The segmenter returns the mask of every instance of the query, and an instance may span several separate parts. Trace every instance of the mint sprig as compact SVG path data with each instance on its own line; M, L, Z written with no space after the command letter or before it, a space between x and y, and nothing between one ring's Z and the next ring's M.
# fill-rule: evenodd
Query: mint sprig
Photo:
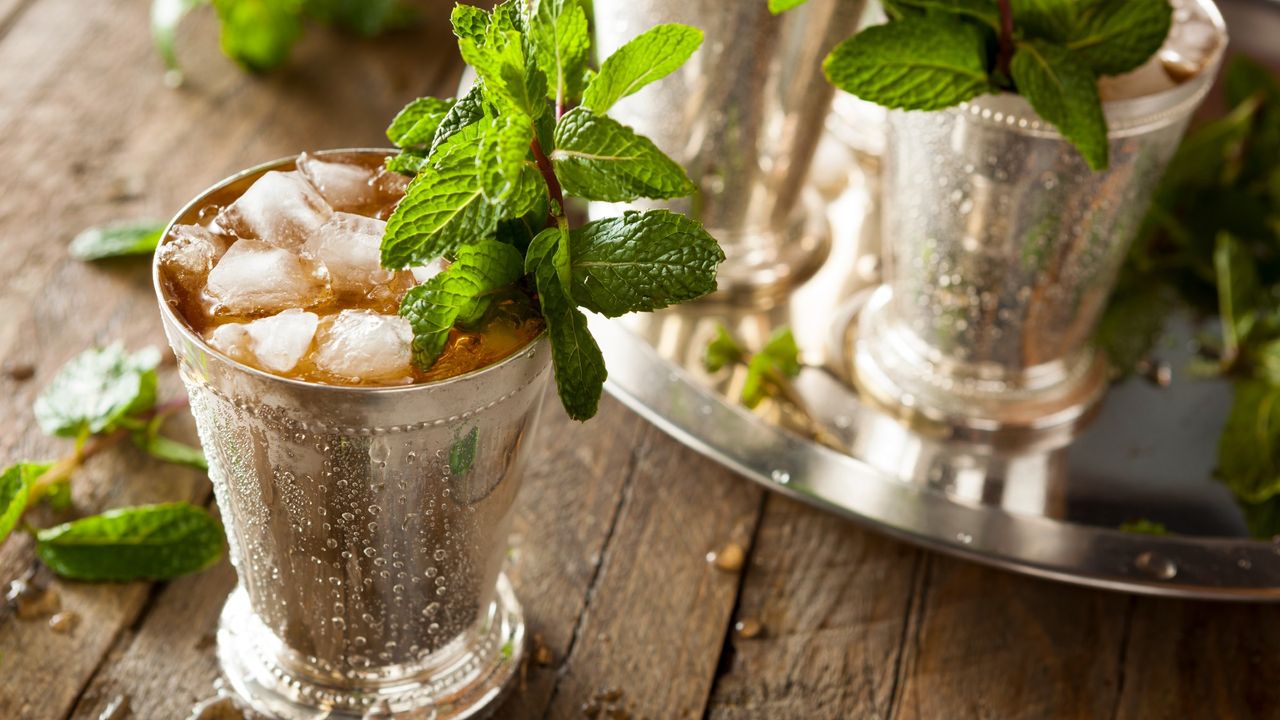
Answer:
M1172 7L1166 0L889 0L885 1L890 23L867 28L835 47L823 64L828 79L841 90L886 107L913 110L939 110L990 92L1008 91L1023 94L1034 109L1076 146L1091 170L1104 170L1108 164L1107 128L1097 89L1098 76L1123 74L1140 66L1162 46L1172 22ZM803 0L770 0L770 9L777 12L802 4Z
M507 0L488 12L459 4L450 16L462 55L477 70L477 84L457 102L416 100L396 117L387 135L402 151L388 162L392 169L416 176L388 223L381 250L383 266L400 269L443 257L453 263L441 274L408 293L400 309L415 330L414 363L426 370L445 352L452 327L482 326L496 298L533 292L546 322L560 397L570 416L581 421L595 415L607 371L582 309L610 316L656 309L702 296L715 289L715 270L725 255L698 222L664 210L628 213L574 228L566 214L566 197L610 201L680 197L696 190L684 170L647 139L603 114L613 103L677 69L701 44L702 32L682 25L662 25L639 36L604 61L596 74L588 66L590 39L581 0ZM429 148L424 140L435 122Z
M46 434L75 438L75 448L69 455L55 461L15 463L0 472L0 542L19 527L36 536L36 554L57 574L74 579L97 580L165 579L204 568L220 556L223 544L221 527L206 510L181 503L118 509L44 530L33 529L25 518L28 511L42 502L55 512L67 511L71 505L70 484L76 472L88 459L127 438L145 452L160 460L207 470L203 451L160 434L162 424L186 402L156 403L156 366L159 354L152 348L130 355L117 344L107 348L87 350L63 366L36 400L35 412Z

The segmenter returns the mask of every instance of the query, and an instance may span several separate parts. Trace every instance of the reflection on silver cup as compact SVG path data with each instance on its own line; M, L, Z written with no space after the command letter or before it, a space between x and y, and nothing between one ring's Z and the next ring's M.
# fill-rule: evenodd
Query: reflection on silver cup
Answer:
M465 375L433 383L384 388L324 386L264 374L213 351L178 317L165 296L158 265L155 276L164 325L190 399L239 580L224 610L218 633L218 654L229 683L257 709L281 718L313 718L319 710L334 718L359 718L373 708L393 712L430 708L438 718L471 717L499 695L522 657L523 623L519 607L501 569L530 430L536 422L550 372L550 352L543 337L503 361ZM202 204L198 198L174 222L182 222Z
M1192 8L1218 37L1198 75L1160 92L1105 103L1110 142L1110 165L1104 172L1091 172L1073 146L1016 95L983 96L956 108L935 112L891 112L885 164L883 226L886 283L862 315L855 364L860 388L878 402L961 435L985 436L1007 432L1018 435L1063 431L1084 421L1106 388L1106 362L1088 345L1130 242L1144 216L1152 194L1191 117L1212 84L1225 42L1225 29L1214 5L1203 0Z
M602 58L657 23L680 22L704 31L705 42L684 67L618 103L609 114L648 137L685 168L699 189L694 198L664 204L697 217L723 246L728 260L718 268L721 293L752 296L775 292L806 278L825 258L829 236L820 200L804 184L834 90L821 72L821 61L834 45L856 29L863 0L816 0L776 17L762 0L595 0L596 42ZM616 214L616 207L593 203L592 218Z

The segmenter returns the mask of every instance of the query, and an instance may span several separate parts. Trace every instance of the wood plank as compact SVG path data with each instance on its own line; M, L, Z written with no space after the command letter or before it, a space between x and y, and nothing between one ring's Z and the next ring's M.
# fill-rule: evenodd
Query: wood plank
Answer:
M755 638L732 633L708 710L711 720L769 719L884 718L890 715L903 636L915 586L923 566L923 553L909 546L875 535L839 518L776 494L768 498L741 591L734 624L750 634L754 623L760 630Z
M184 58L190 69L191 85L177 93L166 88L146 30L148 4L128 1L40 0L24 11L0 44L0 165L7 171L0 175L0 235L6 239L0 263L0 361L39 362L35 379L17 385L7 380L0 402L0 461L43 458L67 451L66 442L43 437L31 422L30 401L60 363L91 344L122 338L130 347L163 343L145 262L122 262L88 266L68 259L63 243L83 227L100 222L142 216L165 217L215 179L239 168L308 147L382 144L381 131L392 112L424 89L451 86L459 69L452 56L424 57L423 48L446 48L441 24L375 46L314 31L299 48L289 69L268 79L249 78L219 56L211 17L204 13L185 31ZM151 592L146 584L102 585L55 583L65 606L81 615L80 627L70 636L53 635L40 623L7 622L0 626L0 652L24 661L7 663L0 681L0 717L63 718L121 630L132 624ZM161 466L121 450L96 459L78 482L75 498L80 513L140 502L207 498L207 482L195 472ZM0 580L20 576L32 563L29 540L15 539L0 550ZM170 371L164 378L171 391L176 387Z
M944 718L1021 719L1109 717L1116 700L1129 598L1120 594L1106 593L1019 576L938 555L929 555L918 601L905 640L899 694L891 717L903 719Z
M515 719L541 717L551 696L556 674L556 660L564 657L618 505L633 448L646 427L641 419L606 397L599 416L588 426L573 422L564 415L552 391L539 429L513 524L513 564L508 570L524 608L529 633L539 635L553 662L549 665L530 663L513 695L496 717ZM228 566L199 576L180 580L163 591L135 631L125 633L71 715L78 720L94 720L117 697L127 697L134 716L142 718L185 718L196 701L210 696L217 671L212 640L221 606L235 579ZM155 671L162 657L167 672Z
M742 571L724 572L707 561L707 554L730 542L748 550L761 509L763 490L700 455L673 442L656 427L648 427L635 451L636 459L613 533L606 547L585 614L574 633L575 638L557 684L548 715L553 718L576 718L595 713L598 717L701 718L712 684L737 594Z
M1135 598L1122 679L1122 692L1113 717L1119 720L1239 720L1277 717L1280 712L1280 626L1277 622L1277 609L1272 605L1238 605Z

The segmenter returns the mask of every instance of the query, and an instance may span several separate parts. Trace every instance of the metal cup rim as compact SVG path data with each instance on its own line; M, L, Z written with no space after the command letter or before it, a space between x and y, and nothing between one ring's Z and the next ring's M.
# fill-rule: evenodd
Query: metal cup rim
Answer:
M157 250L152 259L152 284L162 316L184 339L238 370L259 378L288 386L338 394L381 396L422 391L468 381L491 372L498 372L501 368L525 358L534 346L545 340L547 333L546 328L526 344L502 360L466 373L438 380L397 386L348 386L317 383L279 376L242 363L214 348L192 330L185 319L181 317L167 301L164 286L161 280L160 254ZM166 225L161 236L161 245L168 237L173 227L196 206L211 194L231 184L254 174L263 173L296 160L296 154L260 163L237 172L216 182L203 190L182 206ZM319 157L367 153L389 155L396 153L396 149L384 148L357 147L306 151L310 155Z

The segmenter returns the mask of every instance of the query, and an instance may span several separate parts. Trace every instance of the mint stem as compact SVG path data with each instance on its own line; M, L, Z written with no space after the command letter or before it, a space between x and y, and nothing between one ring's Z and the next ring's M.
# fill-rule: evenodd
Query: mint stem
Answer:
M547 227L554 227L557 223L556 218L564 215L564 202L563 191L549 159L544 152L536 135L531 142L531 148L536 160L538 168L545 180L553 203L548 215Z
M1006 79L1011 78L1010 64L1014 49L1013 38L1014 27L1010 0L998 0L1001 25L999 35L999 52L997 62L998 72Z

